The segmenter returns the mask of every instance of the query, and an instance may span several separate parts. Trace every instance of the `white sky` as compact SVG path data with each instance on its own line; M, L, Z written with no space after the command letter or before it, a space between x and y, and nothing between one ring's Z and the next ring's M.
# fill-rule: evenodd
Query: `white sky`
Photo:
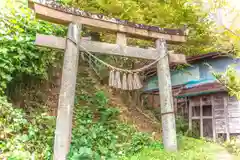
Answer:
M236 8L240 10L240 0L229 0L229 1L231 4L232 5Z
M219 12L217 14L217 23L222 23L228 27L233 29L240 28L240 0L228 0L229 4L229 5L230 6L225 9L219 9ZM232 10L233 9L237 10L235 12L231 12L230 11L230 14L228 10Z

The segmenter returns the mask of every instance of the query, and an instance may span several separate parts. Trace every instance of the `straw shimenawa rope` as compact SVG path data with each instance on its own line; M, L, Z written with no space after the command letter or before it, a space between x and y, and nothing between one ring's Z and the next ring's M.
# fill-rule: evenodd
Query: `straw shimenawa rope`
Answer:
M155 60L149 64L137 69L132 70L124 69L116 67L113 66L103 61L97 57L95 56L84 47L81 45L79 45L85 52L86 53L88 54L95 59L107 67L114 70L123 72L128 73L138 73L143 71L147 69L155 64L161 59L168 55L167 51L166 54L162 55L161 55Z
M153 62L138 69L133 70L129 70L115 67L105 62L94 55L85 48L79 44L79 48L80 47L86 52L81 52L81 56L83 60L85 59L83 53L89 54L88 55L89 59L93 60L94 58L94 63L98 62L103 65L109 68L110 69L109 76L109 86L112 87L124 90L134 90L142 88L141 79L140 81L139 73L147 69L156 63L161 59L168 55L167 52L165 55L161 55L155 60ZM121 78L121 74L123 74L122 76Z

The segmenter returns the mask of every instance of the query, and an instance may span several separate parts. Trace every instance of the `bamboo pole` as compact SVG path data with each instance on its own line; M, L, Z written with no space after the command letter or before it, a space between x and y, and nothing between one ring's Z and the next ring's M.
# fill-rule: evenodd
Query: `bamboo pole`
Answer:
M74 24L70 23L72 24L69 24L68 32L66 42L66 46L65 50L63 66L61 84L59 99L58 106L58 110L56 126L55 134L54 149L54 160L66 160L66 157L69 151L71 141L72 119L74 102L75 92L76 81L78 65L78 44L80 36L80 31L78 25Z
M158 63L157 62L158 81L160 97L161 109L161 116L162 122L163 138L164 148L168 151L176 151L177 149L176 130L175 117L173 104L172 89L170 76L169 65L168 56L164 56L164 58L160 59ZM156 48L159 54L163 54L163 55L167 54L166 43L166 41L162 39L158 39L157 41L156 39Z

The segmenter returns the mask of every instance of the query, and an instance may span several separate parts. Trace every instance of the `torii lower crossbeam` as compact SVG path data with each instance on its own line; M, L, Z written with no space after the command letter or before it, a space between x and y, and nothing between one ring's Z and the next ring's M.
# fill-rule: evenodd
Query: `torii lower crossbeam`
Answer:
M151 49L147 49L136 47L122 45L106 43L104 42L99 42L88 40L80 39L80 43L79 50L81 51L85 51L81 46L83 47L90 52L91 52L99 54L107 54L121 56L125 56L129 57L145 59L154 60L158 58L160 56L158 51L157 50L153 48ZM35 45L45 47L53 48L62 50L65 49L66 45L66 38L59 37L47 35L37 34L36 36ZM170 52L168 54L170 63L182 64L186 64L186 59L185 55L181 54L174 54Z

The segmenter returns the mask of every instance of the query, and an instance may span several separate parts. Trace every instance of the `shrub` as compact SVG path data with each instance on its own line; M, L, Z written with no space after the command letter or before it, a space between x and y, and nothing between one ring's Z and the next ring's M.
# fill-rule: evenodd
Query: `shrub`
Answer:
M1 154L0 158L6 157L13 160L25 160L30 159L33 155L37 159L43 159L45 160L50 159L52 152L54 127L55 123L55 118L48 116L45 114L39 114L37 113L29 115L25 114L23 110L18 108L14 108L10 103L8 103L5 97L0 97L0 146L2 154Z
M176 116L176 129L178 134L182 134L183 135L187 134L188 130L188 122L181 116Z
M137 132L134 128L120 122L118 119L119 110L115 108L107 105L108 100L104 94L104 93L100 91L95 94L95 96L91 96L81 95L80 97L75 99L84 100L89 106L84 106L78 105L78 102L76 102L75 111L74 122L74 126L72 134L72 139L71 150L68 156L70 160L91 159L118 159L123 156L136 153L142 150L146 146L152 145L152 141L149 135Z
M6 7L1 9L0 18L0 71L0 93L3 94L7 88L7 84L13 80L22 80L22 77L26 75L42 79L46 79L47 75L48 67L55 65L58 60L59 55L57 51L54 51L50 49L43 48L39 48L36 46L34 44L36 33L52 34L59 35L65 35L65 28L63 27L54 25L43 21L39 21L34 19L33 12L24 5L17 4L12 0L7 0L7 4Z

